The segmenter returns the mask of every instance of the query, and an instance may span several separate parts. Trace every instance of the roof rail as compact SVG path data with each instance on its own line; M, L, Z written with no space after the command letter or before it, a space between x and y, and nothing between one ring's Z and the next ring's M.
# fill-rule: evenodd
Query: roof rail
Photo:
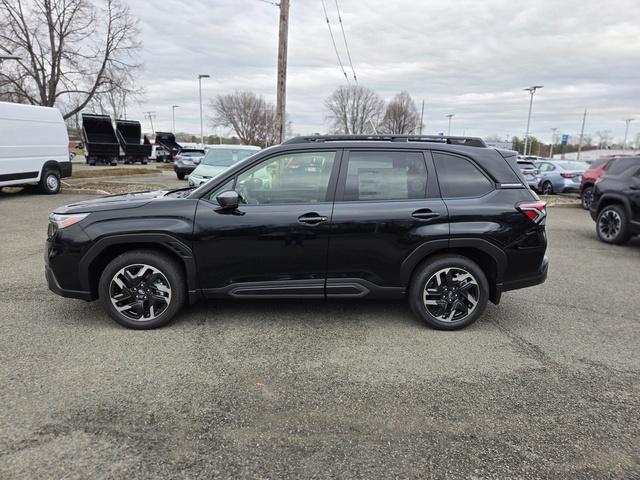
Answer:
M376 141L399 142L424 142L437 143L478 147L487 147L486 143L478 137L443 136L437 135L398 135L390 134L388 135L328 135L304 136L294 137L282 143L285 144L321 143L325 142L348 141Z

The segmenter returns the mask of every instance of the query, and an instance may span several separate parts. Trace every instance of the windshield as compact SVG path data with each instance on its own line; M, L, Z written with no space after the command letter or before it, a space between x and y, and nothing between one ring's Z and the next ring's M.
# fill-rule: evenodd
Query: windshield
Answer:
M257 152L253 150L237 149L228 149L210 149L205 156L202 163L206 165L228 167L256 153Z

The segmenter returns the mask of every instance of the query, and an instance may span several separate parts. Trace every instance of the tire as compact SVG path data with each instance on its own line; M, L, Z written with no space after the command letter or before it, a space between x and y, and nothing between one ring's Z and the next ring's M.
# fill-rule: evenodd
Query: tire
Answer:
M45 194L57 194L60 190L61 186L60 177L60 172L56 169L50 168L46 168L43 172L38 186L40 191Z
M180 180L184 180L185 178L185 173L176 173L178 179Z
M582 191L581 196L581 205L584 210L589 210L591 206L593 200L593 196L594 188L590 186L591 187L587 187Z
M489 286L486 276L480 267L474 262L466 257L458 255L443 255L428 259L423 265L419 266L413 276L409 291L409 303L414 313L431 327L440 330L456 330L466 327L476 321L483 313L486 307L489 295ZM428 294L427 288L434 293ZM435 302L429 305L425 302Z
M549 181L545 181L542 186L541 189L541 194L546 195L553 195L554 193L553 186L551 182Z
M629 223L626 211L622 205L608 205L599 212L596 222L596 231L599 239L605 243L621 245L626 243L630 240L631 236L629 229Z
M158 328L168 324L184 304L186 297L186 289L183 269L175 260L163 253L147 250L133 250L122 254L111 261L104 270L99 281L99 298L104 309L117 323L128 328L141 330ZM123 296L127 301L127 293L131 293L130 302L117 299ZM132 306L118 311L114 302L121 307ZM156 313L156 309L160 309L160 314ZM139 274L143 283L137 278Z

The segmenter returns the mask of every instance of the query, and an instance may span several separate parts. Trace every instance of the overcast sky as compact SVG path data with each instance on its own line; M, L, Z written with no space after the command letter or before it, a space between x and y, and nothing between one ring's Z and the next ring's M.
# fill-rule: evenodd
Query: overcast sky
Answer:
M447 132L447 113L453 113L452 134L514 136L524 134L529 98L522 88L536 84L545 86L535 96L531 133L548 142L553 126L566 133L578 133L584 108L588 108L586 131L610 130L617 139L624 135L624 118L637 117L630 130L630 139L640 131L640 0L526 0L459 0L439 1L417 0L339 0L339 7L359 84L372 88L387 100L400 90L408 90L419 105L424 98L426 133ZM130 118L141 118L144 110L156 111L155 130L171 130L171 105L176 103L176 130L199 133L197 73L211 74L212 78L203 81L204 110L210 114L207 101L215 95L241 89L252 90L275 102L278 23L279 8L259 0L157 1L129 0L132 10L141 20L144 70L139 79L146 92L144 103L128 112ZM295 133L327 132L325 98L338 86L346 83L335 56L320 0L291 0L287 109ZM346 53L337 17L335 0L325 0L341 57L346 63ZM207 120L204 133L215 133Z

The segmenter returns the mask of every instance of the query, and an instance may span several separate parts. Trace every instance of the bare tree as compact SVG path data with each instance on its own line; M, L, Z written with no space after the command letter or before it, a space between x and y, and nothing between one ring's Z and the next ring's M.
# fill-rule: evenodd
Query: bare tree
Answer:
M385 112L383 119L380 125L380 129L381 133L396 134L416 134L420 127L420 116L415 102L407 91L401 91L388 103Z
M275 107L263 98L250 91L237 91L232 94L219 95L211 101L210 105L215 114L213 121L214 126L222 125L233 129L243 144L260 146L265 147L273 145L277 142L277 129Z
M10 53L21 58L10 67L0 71L0 88L4 88L5 93L22 102L46 106L57 106L62 110L65 119L71 117L83 109L97 96L120 90L122 85L132 82L133 74L140 64L134 59L140 45L138 41L139 33L138 22L130 13L129 8L118 0L100 0L100 7L89 0L0 0L0 53Z
M608 144L613 140L613 136L612 136L610 131L608 130L600 130L602 131L597 131L595 135L598 139L598 146L600 149L607 148Z
M329 112L328 118L331 122L335 133L354 134L365 134L376 133L384 107L384 101L374 91L361 85L339 86L325 101L325 105Z

